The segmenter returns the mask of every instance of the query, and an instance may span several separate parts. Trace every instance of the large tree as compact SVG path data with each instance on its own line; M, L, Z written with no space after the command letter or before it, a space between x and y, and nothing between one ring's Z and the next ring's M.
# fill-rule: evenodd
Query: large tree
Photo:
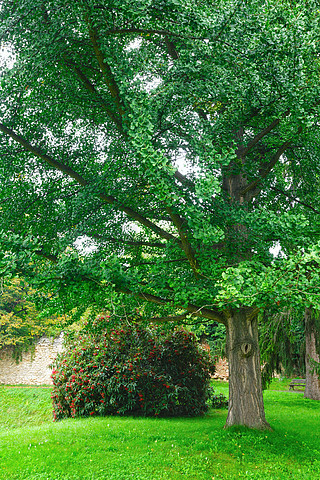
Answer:
M266 429L261 383L257 322L258 311L265 305L280 303L285 268L295 272L293 265L282 267L280 258L275 263L269 249L280 241L304 247L315 238L307 211L320 209L316 184L319 173L318 155L319 67L318 61L319 15L315 2L253 0L249 2L236 0L163 0L155 1L61 0L2 0L0 13L2 43L13 54L1 72L0 172L1 180L1 220L4 269L22 271L57 293L66 307L108 306L116 316L137 308L142 317L170 318L176 322L188 316L216 321L226 325L230 376L230 401L227 426L239 424ZM78 238L91 243L91 253L78 255L74 245ZM314 191L311 205L305 194Z

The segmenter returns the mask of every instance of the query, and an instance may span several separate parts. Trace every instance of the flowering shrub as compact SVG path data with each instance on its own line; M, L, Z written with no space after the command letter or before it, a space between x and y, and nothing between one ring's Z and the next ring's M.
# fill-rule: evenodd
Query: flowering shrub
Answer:
M52 375L54 385L52 394L54 413L54 419L92 415L133 414L148 416L198 415L206 410L210 376L213 368L207 353L199 347L193 334L179 328L167 334L156 327L125 326L99 336L87 335L78 337L69 343L65 351L56 358Z

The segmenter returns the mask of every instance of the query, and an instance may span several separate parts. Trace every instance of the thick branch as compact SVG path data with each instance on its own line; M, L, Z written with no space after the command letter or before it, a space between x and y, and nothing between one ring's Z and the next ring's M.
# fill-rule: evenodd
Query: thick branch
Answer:
M99 47L98 36L96 29L91 26L89 21L87 21L88 28L90 39L92 43L93 47L99 66L107 85L111 95L114 100L121 117L124 113L124 106L121 98L119 89L112 72L110 67L106 61L102 52Z
M244 149L242 149L240 153L242 157L246 156L249 151L264 137L269 133L277 126L278 126L281 120L279 118L274 120L271 124L261 131L252 139ZM282 117L286 117L290 113L288 109L285 113L283 113Z
M0 123L0 131L11 137L15 141L23 146L28 151L45 162L49 165L65 174L84 187L90 184L87 180L65 164L57 161L50 156L41 152L38 148L33 146L25 139ZM106 203L112 205L119 210L125 213L130 217L154 232L161 237L167 240L179 240L174 236L153 223L131 208L122 204L114 197L101 192L96 195Z
M78 174L68 166L59 162L55 160L51 157L41 152L38 148L33 146L26 140L21 136L17 134L12 130L0 123L0 131L9 136L16 142L23 146L29 152L45 161L46 163L77 181L80 185L85 186L89 184L82 176Z
M289 141L284 142L271 159L269 163L261 168L261 173L259 177L244 188L240 191L241 196L244 196L251 191L255 190L255 189L260 182L269 174L276 164L281 156L285 151L291 144L293 140L289 140Z
M80 69L80 68L75 66L73 67L78 77L88 91L95 96L106 112L107 114L115 124L120 132L124 135L124 133L121 121L116 116L106 105L102 98L99 95L94 86Z
M245 157L250 150L265 136L269 133L280 123L280 119L276 119L267 127L258 133L248 144L242 151L241 149L241 157Z
M179 172L177 169L174 174L174 177L183 185L190 187L194 190L195 188L195 186L193 182L184 175Z
M165 36L164 40L167 47L168 52L172 59L175 60L179 59L179 55L176 49L174 43L167 37L169 36Z
M188 304L187 306L175 306L175 308L181 308L187 310L187 312L193 314L193 316L202 317L217 321L217 322L225 324L225 320L219 311L211 309L204 307L199 307L192 304ZM172 300L164 299L151 294L139 292L133 292L129 290L118 289L118 291L125 294L132 295L145 301L151 302L160 305L164 305L173 304Z
M51 262L53 263L57 263L58 261L58 257L55 255L50 254L45 252L42 250L36 250L35 253L37 255L47 259Z
M166 317L166 319L170 319L178 321L181 320L190 314L195 317L208 318L206 319L213 320L225 324L225 320L222 314L217 310L204 307L199 307L189 303L186 307L174 306L176 308L180 308L187 311L183 314L178 316ZM115 288L118 292L133 296L141 299L144 301L146 301L160 305L164 305L173 304L172 300L162 298L148 293L138 292L134 292L127 289ZM57 262L57 258L55 256L45 253L40 250L36 252L39 255L44 257L55 263ZM85 276L84 279L98 283L95 279ZM156 321L161 321L163 317L159 317Z

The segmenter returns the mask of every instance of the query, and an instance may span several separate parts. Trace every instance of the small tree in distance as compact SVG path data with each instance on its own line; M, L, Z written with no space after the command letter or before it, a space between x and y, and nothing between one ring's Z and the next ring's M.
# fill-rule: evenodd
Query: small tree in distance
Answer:
M40 336L47 334L57 333L60 331L59 327L62 319L56 316L50 316L46 317L41 315L35 304L32 300L33 295L35 292L23 278L14 278L10 279L2 279L0 290L0 349L7 347L13 348L13 354L18 360L21 355L22 351L29 349Z

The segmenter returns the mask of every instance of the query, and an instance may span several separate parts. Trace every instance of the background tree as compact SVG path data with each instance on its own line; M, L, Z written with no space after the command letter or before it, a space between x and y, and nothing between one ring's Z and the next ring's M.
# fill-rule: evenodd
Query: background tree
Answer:
M319 194L314 181L319 176L319 67L318 63L319 13L315 3L224 0L219 2L164 0L151 4L146 1L59 1L25 0L15 3L3 0L1 14L1 41L13 52L14 64L1 68L1 214L3 270L20 270L57 294L52 306L85 309L90 305L99 309L109 307L115 317L135 308L145 319L154 316L177 321L196 316L226 325L230 376L230 399L227 425L241 424L259 428L268 427L264 412L261 384L257 315L266 305L303 300L296 292L303 291L295 258L274 260L269 248L280 242L305 248L314 242L319 228L306 212L319 210ZM96 249L86 256L78 254L74 245L80 238ZM317 269L308 287L309 300L317 303Z
M313 308L306 308L304 317L305 323L305 332L306 352L305 356L306 378L306 386L304 396L314 400L320 400L320 354L319 339L320 335L319 320L319 312L315 312Z
M264 317L260 324L260 341L261 357L263 364L263 378L266 386L269 384L275 372L283 375L294 376L305 376L305 331L303 319L303 309L292 311L275 312L267 308L263 313Z
M14 346L14 355L18 358L22 351L28 349L41 335L48 334L57 333L61 322L61 318L40 316L39 312L32 300L32 296L35 292L31 288L26 281L20 278L14 278L10 280L6 279L2 279L0 289L0 349L9 346Z
M293 310L284 310L283 312L274 314L269 308L264 311L265 320L262 323L260 333L260 341L262 360L264 365L263 372L263 378L266 385L270 382L274 372L276 372L287 375L302 376L306 376L306 385L304 397L320 401L319 361L319 314L310 307L306 307Z

